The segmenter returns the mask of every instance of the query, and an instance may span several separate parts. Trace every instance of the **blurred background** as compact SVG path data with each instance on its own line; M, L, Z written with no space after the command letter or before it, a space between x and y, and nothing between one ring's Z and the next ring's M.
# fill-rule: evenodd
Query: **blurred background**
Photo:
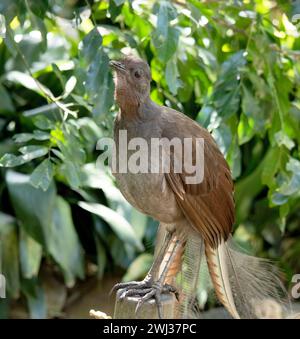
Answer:
M96 149L97 139L112 135L112 127L117 108L114 103L112 74L108 66L108 61L129 53L141 55L151 65L152 79L151 99L181 111L208 129L213 135L229 163L235 180L236 217L234 238L251 254L273 259L286 274L286 287L291 288L292 275L300 272L300 147L300 1L241 0L219 1L179 0L175 1L115 0L92 1L88 0L0 0L0 271L6 278L6 299L0 299L0 318L54 318L87 317L91 307L112 314L114 299L107 294L115 282L143 278L151 264L157 223L133 209L124 199L118 190L108 168L95 168L96 160L100 153ZM201 307L207 310L216 305L209 280L201 279L198 296Z

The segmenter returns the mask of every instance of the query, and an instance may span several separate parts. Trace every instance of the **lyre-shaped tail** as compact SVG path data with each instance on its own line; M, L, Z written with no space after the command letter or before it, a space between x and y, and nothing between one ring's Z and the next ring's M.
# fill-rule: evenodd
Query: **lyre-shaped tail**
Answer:
M286 293L284 288L280 280L278 270L267 260L250 256L240 252L235 249L231 236L226 242L221 241L217 248L211 248L207 243L205 249L206 257L212 281L218 298L234 318L257 318L255 307L264 300L274 300L282 304L284 299L282 298Z

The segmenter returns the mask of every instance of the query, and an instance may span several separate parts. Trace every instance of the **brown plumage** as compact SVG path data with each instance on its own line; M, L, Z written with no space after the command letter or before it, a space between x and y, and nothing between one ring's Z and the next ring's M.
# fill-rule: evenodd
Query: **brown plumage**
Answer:
M204 252L212 280L219 300L235 318L253 316L253 301L276 294L276 276L258 259L243 255L229 248L234 217L233 184L229 167L218 147L209 132L185 115L170 108L158 105L150 99L150 69L146 62L136 57L126 57L123 61L110 63L116 72L115 81L115 96L120 109L115 121L114 133L116 142L117 160L121 154L118 144L120 131L126 131L129 142L135 138L142 138L149 147L154 138L170 140L176 138L182 141L186 138L191 138L193 147L184 153L185 149L172 147L167 150L163 143L162 149L170 156L171 166L168 172L151 173L150 169L145 173L124 173L116 171L115 176L119 187L124 196L134 207L158 220L160 224L159 238L154 263L144 281L117 285L116 288L126 288L121 296L139 295L142 303L151 297L156 297L161 315L159 296L165 290L175 291L166 284L177 284L181 289L179 299L181 316L189 316L189 306L195 297L199 272ZM196 166L204 166L204 174L203 181L199 183L189 183L186 179L192 175L184 170L177 173L174 168L174 159L184 162L187 158L194 165L197 157L197 137L204 140L203 146L204 161ZM126 161L134 152L129 150ZM164 164L164 158L159 154L160 161ZM186 282L180 283L179 275ZM154 160L149 156L150 163Z
M177 173L171 172L166 174L167 181L175 194L177 202L181 209L193 228L200 233L206 242L212 247L216 247L222 237L225 241L231 232L234 221L234 210L233 187L230 170L223 156L209 132L203 128L186 116L168 108L169 115L166 116L165 128L163 129L162 136L171 139L176 137L182 139L188 137L204 139L204 179L202 183L196 184L185 184L186 173ZM192 158L194 163L195 155L195 148L193 148ZM169 120L173 121L170 125Z

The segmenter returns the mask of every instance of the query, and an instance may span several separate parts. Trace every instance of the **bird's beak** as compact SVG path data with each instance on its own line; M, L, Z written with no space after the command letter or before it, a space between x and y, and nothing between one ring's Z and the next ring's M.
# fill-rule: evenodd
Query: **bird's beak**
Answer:
M112 68L117 71L125 72L126 70L125 66L122 62L116 61L110 61L109 63Z

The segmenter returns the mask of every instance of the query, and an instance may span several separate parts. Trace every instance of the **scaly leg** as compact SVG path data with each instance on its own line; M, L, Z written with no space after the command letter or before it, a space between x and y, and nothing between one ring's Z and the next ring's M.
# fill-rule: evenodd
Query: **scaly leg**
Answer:
M153 297L155 297L157 303L159 315L161 319L161 306L160 295L163 293L174 293L178 297L177 292L175 288L169 285L164 285L164 281L169 267L171 263L174 256L172 252L176 252L177 244L177 239L174 244L175 234L168 232L166 238L164 242L147 275L143 281L134 281L126 283L121 283L117 284L113 287L112 292L116 290L122 289L122 293L120 299L130 296L140 296L141 298L137 306L136 311L137 312L143 303ZM173 243L173 248L170 256L167 260L164 267L162 272L159 277L159 278L155 283L154 277L158 276L159 270L164 259L166 255L168 249Z
M160 319L162 319L162 312L161 295L166 292L173 292L178 300L178 293L176 289L172 286L164 283L165 280L169 269L172 263L172 262L176 256L179 246L179 240L177 239L174 244L171 253L167 259L164 267L159 277L158 281L154 282L153 284L147 293L139 300L137 305L136 308L136 313L137 313L142 305L153 297L155 298L158 309L158 314Z

